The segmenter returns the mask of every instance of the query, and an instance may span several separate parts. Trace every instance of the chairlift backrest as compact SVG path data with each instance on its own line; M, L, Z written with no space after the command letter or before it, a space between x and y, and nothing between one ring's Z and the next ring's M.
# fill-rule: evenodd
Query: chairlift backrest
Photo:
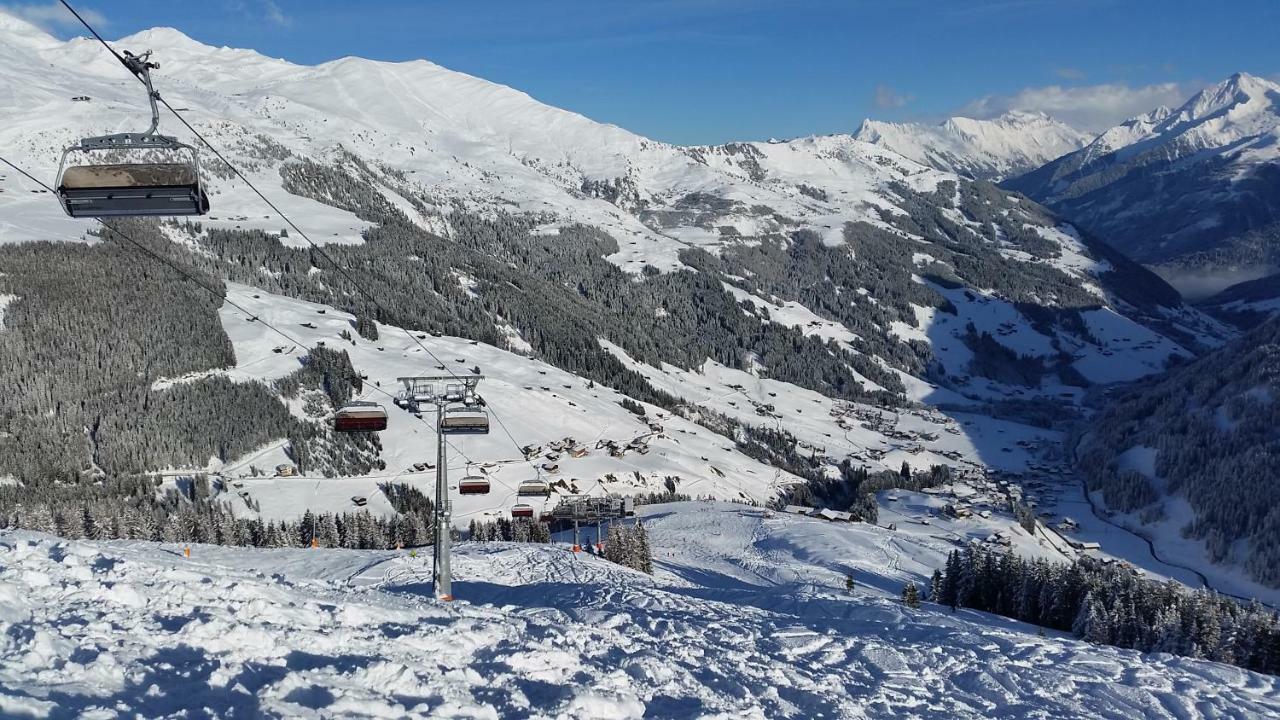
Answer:
M439 429L442 434L489 434L489 418L486 411L478 407L456 407L446 409Z
M335 432L378 432L386 429L388 421L387 411L377 403L365 401L353 401L342 408L335 414L334 427Z
M535 480L533 481L525 481L520 483L517 489L517 495L524 496L541 496L548 497L552 494L550 488L545 482Z

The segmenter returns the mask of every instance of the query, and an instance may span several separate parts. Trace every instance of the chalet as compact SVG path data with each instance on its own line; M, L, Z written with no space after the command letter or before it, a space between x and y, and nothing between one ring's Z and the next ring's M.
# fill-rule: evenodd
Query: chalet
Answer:
M851 522L853 518L851 513L842 511L837 511L824 508L818 511L815 516L831 521Z
M805 506L793 505L788 505L784 507L784 512L794 514L805 515L807 516L813 514L813 508Z

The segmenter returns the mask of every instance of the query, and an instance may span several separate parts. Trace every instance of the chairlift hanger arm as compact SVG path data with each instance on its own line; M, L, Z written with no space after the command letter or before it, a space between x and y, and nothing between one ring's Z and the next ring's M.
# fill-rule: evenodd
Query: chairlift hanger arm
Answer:
M152 115L151 124L148 130L141 135L152 136L157 132L159 120L158 103L159 93L154 90L149 70L160 68L159 63L149 61L152 51L148 50L140 55L135 55L125 49L122 61L127 68L144 83L146 88Z

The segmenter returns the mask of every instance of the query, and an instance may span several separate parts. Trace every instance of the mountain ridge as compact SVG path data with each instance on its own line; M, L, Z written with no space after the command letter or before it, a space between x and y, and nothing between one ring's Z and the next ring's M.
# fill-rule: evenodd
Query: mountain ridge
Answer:
M1006 188L1023 192L1106 240L1126 254L1154 268L1190 297L1198 298L1280 268L1280 84L1246 73L1238 73L1198 91L1177 109L1159 108L1108 130L1084 148L1003 183Z
M1009 111L998 117L984 120L956 116L935 124L913 123L892 123L866 119L853 135L858 139L888 148L922 164L975 179L998 180L1022 174L1086 145L1093 135L1073 128L1041 112Z

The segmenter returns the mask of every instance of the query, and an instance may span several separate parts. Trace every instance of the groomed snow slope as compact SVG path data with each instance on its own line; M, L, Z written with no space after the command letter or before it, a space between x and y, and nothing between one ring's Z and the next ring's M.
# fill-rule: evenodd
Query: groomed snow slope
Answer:
M715 718L1256 718L1280 713L1277 679L1213 663L1092 646L979 613L907 609L872 588L849 594L832 586L848 568L840 559L872 554L873 549L838 525L782 517L767 519L739 506L695 504L654 507L648 520L658 568L653 578L556 546L462 544L457 553L455 592L462 600L444 606L430 599L424 559L391 552L232 549L197 546L188 560L175 548L146 543L73 543L33 533L0 533L0 715L10 717L218 716L222 717Z

